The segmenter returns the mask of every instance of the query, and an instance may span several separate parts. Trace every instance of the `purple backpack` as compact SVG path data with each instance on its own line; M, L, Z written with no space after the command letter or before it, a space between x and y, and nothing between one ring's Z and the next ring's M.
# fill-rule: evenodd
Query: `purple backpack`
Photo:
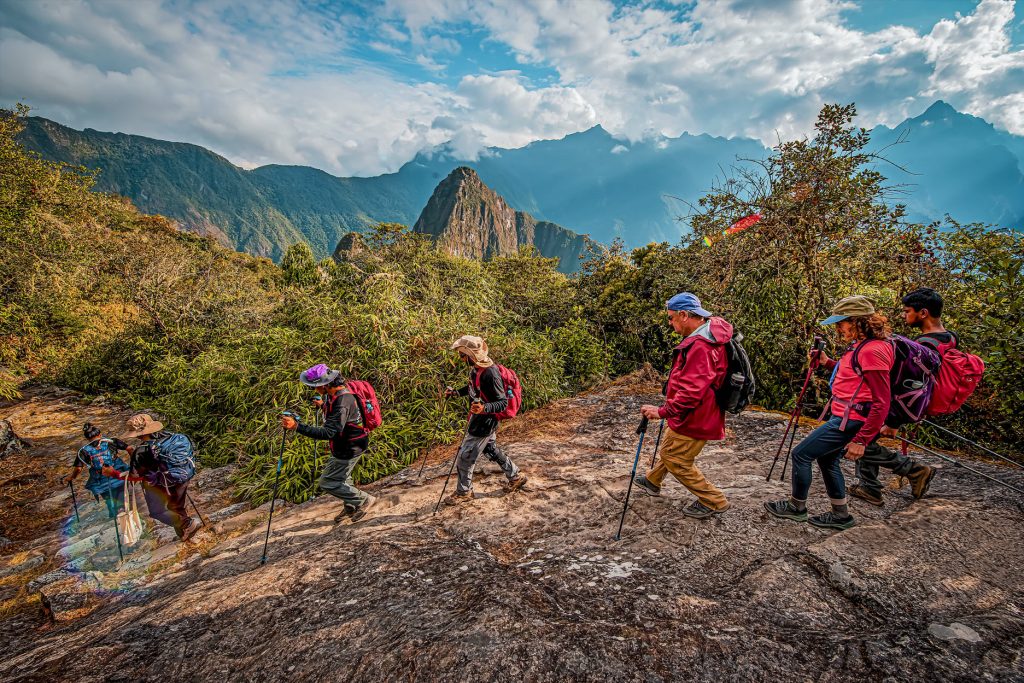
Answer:
M885 424L891 427L920 422L924 417L936 384L941 359L936 350L900 335L893 335L887 341L893 345L895 358L890 374L891 402ZM858 353L866 344L860 343L854 350L851 365L858 376L862 376L862 370L858 358Z

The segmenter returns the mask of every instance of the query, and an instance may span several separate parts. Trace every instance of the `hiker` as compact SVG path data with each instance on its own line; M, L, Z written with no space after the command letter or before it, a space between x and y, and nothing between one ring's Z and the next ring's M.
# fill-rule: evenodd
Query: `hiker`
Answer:
M521 472L514 462L496 445L496 435L500 417L509 407L510 399L500 369L489 356L486 341L477 336L463 335L452 344L451 350L456 351L462 361L471 368L467 385L458 389L446 388L445 395L449 397L469 396L472 402L466 431L457 455L458 480L455 491L446 502L451 505L473 499L472 478L475 465L481 453L500 466L507 479L506 490L512 492L522 487L527 481L527 476Z
M62 481L68 486L85 468L89 468L89 477L84 487L92 493L97 501L103 499L107 507L109 518L115 518L119 509L123 506L124 486L119 479L106 476L102 471L106 465L118 472L127 472L130 466L117 456L118 451L130 451L128 444L117 438L104 438L100 429L87 421L83 427L83 434L88 443L79 449L74 462L73 471Z
M112 468L104 468L104 474L133 482L141 482L149 515L153 519L173 527L178 539L184 542L192 538L202 525L202 521L188 514L186 508L188 485L195 471L192 441L187 436L165 430L164 424L143 413L132 416L127 423L128 431L122 438L138 438L143 442L132 450L130 472L118 473Z
M824 326L833 325L848 346L838 361L814 349L809 354L818 354L821 366L832 373L831 417L801 441L792 454L792 493L789 499L764 503L765 509L776 517L798 521L807 521L817 527L844 530L856 525L850 512L844 477L839 463L842 456L855 461L862 457L867 446L876 439L889 412L891 399L890 373L895 361L894 345L889 341L891 330L887 318L876 312L873 304L865 296L852 296L840 300L832 310L832 315L819 323ZM832 507L830 512L808 517L806 505L812 474L812 464L817 461Z
M320 488L344 502L344 508L335 518L335 524L349 517L354 522L361 520L377 502L377 498L355 487L352 476L361 456L369 445L368 417L364 417L364 406L378 410L374 393L372 403L361 403L359 397L347 387L346 381L337 370L331 370L326 364L319 364L300 372L299 379L302 384L313 389L320 398L320 406L323 416L323 426L307 425L293 417L285 415L281 419L282 427L313 439L328 441L330 455L319 481Z
M714 316L702 307L700 300L693 293L681 292L666 301L666 315L673 330L685 338L673 349L672 365L665 389L665 403L660 407L645 404L641 408L642 415L650 420L666 419L667 424L657 465L644 475L637 475L633 481L648 495L659 496L664 478L669 473L698 498L682 511L689 518L703 519L730 509L730 504L723 493L707 480L694 461L709 440L720 440L725 438L725 412L718 402L716 392L723 385L728 364L725 346L733 336L733 326L722 318Z
M883 467L910 481L912 494L915 499L921 499L927 492L936 472L935 468L921 463L897 451L881 446L876 439L866 448L863 457L856 461L856 472L860 483L850 485L849 494L877 506L883 505L882 491L883 487L879 479L879 469ZM946 345L957 343L956 336L943 327L941 317L944 303L940 294L931 288L918 288L902 298L904 319L907 325L921 330L922 334L914 340L932 348L941 355L940 349ZM881 436L896 437L899 428L886 426L881 431Z

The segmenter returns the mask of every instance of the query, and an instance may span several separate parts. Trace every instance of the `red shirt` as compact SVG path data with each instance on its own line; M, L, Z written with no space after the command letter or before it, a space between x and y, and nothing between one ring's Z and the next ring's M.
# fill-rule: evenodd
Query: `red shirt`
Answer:
M842 417L846 411L846 407L850 402L859 403L876 401L869 386L853 369L852 360L857 343L867 343L858 355L858 361L862 371L883 371L887 373L891 370L895 360L894 350L891 344L882 340L869 340L865 342L854 343L850 348L838 361L838 369L832 384L833 403L832 414Z
M728 364L727 352L724 345L731 339L733 332L731 324L721 318L713 317L709 322L687 337L677 346L666 390L666 402L659 410L659 416L666 420L669 428L676 433L697 440L720 440L725 438L725 419L724 412L717 403L716 390L722 385Z

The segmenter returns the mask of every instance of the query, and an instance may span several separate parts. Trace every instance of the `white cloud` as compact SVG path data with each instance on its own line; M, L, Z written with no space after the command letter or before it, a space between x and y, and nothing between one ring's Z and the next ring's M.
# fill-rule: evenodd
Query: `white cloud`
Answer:
M836 0L700 0L691 8L641 1L618 7L605 0L386 0L369 14L349 12L345 6L287 0L163 0L111 3L100 0L39 0L0 3L0 105L25 100L41 114L74 126L123 131L202 144L240 164L303 163L343 175L391 172L418 152L451 139L450 148L471 158L485 145L513 146L582 130L599 123L623 140L685 132L756 136L768 143L809 132L822 103L856 101L864 125L895 124L939 98L1018 134L1024 134L1024 52L1013 46L1008 33L1015 20L1013 0L982 0L972 13L940 21L926 35L900 25L869 33L851 28L843 17L850 4ZM520 70L492 71L473 64L464 41L483 33L485 47L509 50ZM533 84L528 76L538 66L557 75L556 83ZM382 67L374 59L407 66L419 79ZM461 75L449 85L442 80L449 73Z

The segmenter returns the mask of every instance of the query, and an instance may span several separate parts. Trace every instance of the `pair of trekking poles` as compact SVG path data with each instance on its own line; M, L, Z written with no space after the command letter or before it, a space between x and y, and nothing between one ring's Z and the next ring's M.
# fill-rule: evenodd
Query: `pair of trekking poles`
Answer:
M795 405L779 444L770 469L765 480L770 481L788 436L789 443L779 481L784 481L787 466L794 444L800 416L804 407L803 400L813 374L820 364L820 358L826 342L822 336L815 335L811 353L810 363ZM956 467L965 469L1014 491L1024 493L1022 489L964 464L959 461L899 435L899 441L952 464ZM1024 464L1004 456L944 427L928 420L923 419L921 423L938 429L990 455L1020 467L1024 468Z
M614 538L615 542L621 540L621 534L625 518L627 512L632 489L636 475L638 464L649 422L648 418L645 415L635 431L640 436L631 471L625 499L624 506L617 532ZM653 454L652 453L651 468L653 468L656 460L665 424L665 420L663 418L660 422Z

